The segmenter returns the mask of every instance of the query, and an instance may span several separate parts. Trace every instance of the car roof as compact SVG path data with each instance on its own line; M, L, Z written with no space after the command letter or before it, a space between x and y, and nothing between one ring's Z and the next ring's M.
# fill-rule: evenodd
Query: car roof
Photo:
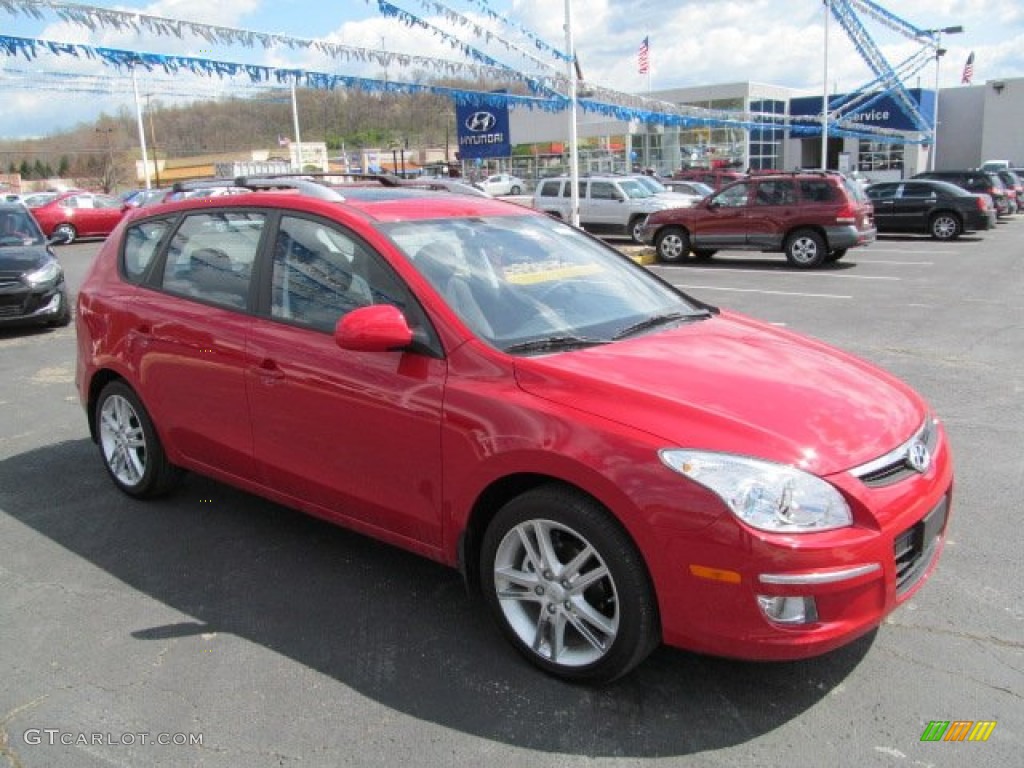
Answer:
M282 177L219 180L220 187L234 182L245 190L234 194L211 197L191 197L136 209L133 217L142 218L179 210L221 208L274 207L322 213L329 216L339 204L358 210L368 217L380 222L487 216L544 215L529 208L487 196L474 196L412 185L393 186L377 186L365 184L330 186L306 179L286 179ZM203 188L201 184L192 184L189 189ZM207 186L218 186L218 182L210 181Z

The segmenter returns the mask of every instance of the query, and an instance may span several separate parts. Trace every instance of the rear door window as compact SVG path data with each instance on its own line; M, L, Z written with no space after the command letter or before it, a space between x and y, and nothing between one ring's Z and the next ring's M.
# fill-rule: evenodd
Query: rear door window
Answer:
M186 216L170 241L162 279L162 288L168 292L232 308L244 308L248 305L249 286L266 219L265 214L256 212L226 211L213 213L197 213Z

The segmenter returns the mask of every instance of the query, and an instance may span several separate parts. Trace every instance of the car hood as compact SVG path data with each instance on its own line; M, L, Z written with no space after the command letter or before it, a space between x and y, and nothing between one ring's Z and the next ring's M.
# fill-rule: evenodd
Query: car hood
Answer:
M32 245L30 246L6 246L0 247L0 272L23 274L34 270L42 266L52 259L45 245Z
M638 429L660 438L667 447L685 447L742 454L798 466L810 472L825 475L846 470L881 456L907 439L923 423L928 407L912 389L884 371L824 344L735 314L724 313L672 329L581 351L517 360L516 372L520 387L533 395Z

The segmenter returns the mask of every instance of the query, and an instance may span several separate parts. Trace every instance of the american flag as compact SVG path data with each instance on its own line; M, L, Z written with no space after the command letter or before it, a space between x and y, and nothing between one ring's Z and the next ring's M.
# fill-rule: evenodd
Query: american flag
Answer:
M961 80L961 84L970 84L974 73L974 52L972 51L969 55L965 64Z
M639 50L638 61L638 70L640 74L648 74L649 70L649 41L648 37L645 37L642 42Z

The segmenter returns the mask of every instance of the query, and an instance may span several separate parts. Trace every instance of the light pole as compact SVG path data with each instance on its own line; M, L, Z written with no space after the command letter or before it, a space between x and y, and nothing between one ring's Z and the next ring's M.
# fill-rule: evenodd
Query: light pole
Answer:
M942 57L947 51L941 47L941 39L943 34L959 34L964 32L964 28L960 25L925 31L935 36L935 48L936 70L935 89L933 101L933 137L929 165L929 170L934 171L936 167L937 149L937 141L939 122L940 63Z
M150 102L150 97L154 94L148 93L145 94L146 102L146 109L148 116L151 138L151 146L153 153L153 164L155 183L156 188L160 188L159 164L158 155L157 143L154 124L153 111ZM148 180L148 169L147 171L147 182Z

